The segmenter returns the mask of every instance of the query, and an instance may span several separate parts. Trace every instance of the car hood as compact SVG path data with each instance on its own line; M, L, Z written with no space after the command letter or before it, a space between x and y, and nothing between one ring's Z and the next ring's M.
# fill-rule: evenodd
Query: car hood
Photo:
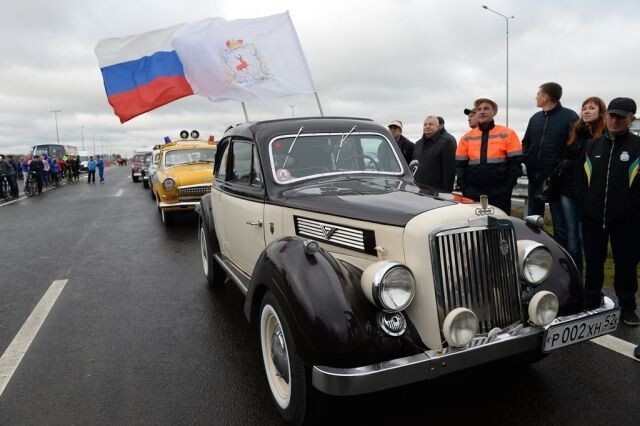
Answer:
M213 182L213 163L193 163L191 164L187 164L171 167L163 170L165 174L172 178L176 181L178 186L183 186L203 184L209 184Z
M407 222L416 216L427 211L455 204L455 197L448 193L439 193L427 188L417 186L401 179L377 178L354 178L338 179L296 188L284 192L282 204L286 207L333 215L395 226L405 226Z

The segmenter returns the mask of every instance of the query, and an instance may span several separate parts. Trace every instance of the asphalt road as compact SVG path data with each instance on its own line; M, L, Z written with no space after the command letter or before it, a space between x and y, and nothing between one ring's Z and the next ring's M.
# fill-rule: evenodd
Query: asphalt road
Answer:
M242 297L232 284L213 292L208 290L201 269L195 219L183 216L173 229L164 228L150 193L131 181L128 168L107 168L105 185L81 183L61 187L38 196L0 207L0 355L2 355L54 280L68 281L0 398L0 424L282 424L271 400L260 357L258 338L242 315ZM533 366L518 368L499 363L397 389L351 398L325 398L325 411L319 416L319 423L426 424L431 422L513 424L576 424L631 425L640 423L640 362L588 341L556 352ZM635 344L640 343L640 330L622 326L613 335Z

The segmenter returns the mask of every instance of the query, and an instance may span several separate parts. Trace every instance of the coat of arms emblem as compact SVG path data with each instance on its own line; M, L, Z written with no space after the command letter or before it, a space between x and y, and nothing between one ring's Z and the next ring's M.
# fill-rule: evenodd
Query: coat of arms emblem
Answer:
M234 83L243 86L250 85L263 80L269 80L272 76L268 64L265 59L261 56L255 45L239 40L232 39L226 41L226 48L220 51L220 57L225 69L226 77L225 82L229 85Z

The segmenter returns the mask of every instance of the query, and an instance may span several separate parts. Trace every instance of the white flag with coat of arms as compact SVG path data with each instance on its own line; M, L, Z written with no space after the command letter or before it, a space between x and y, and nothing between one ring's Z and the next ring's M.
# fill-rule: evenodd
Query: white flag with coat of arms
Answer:
M221 18L210 18L184 25L173 34L172 45L184 67L185 76L195 93L207 97L212 101L262 99L315 92L315 86L299 40L288 12L260 18L227 21Z

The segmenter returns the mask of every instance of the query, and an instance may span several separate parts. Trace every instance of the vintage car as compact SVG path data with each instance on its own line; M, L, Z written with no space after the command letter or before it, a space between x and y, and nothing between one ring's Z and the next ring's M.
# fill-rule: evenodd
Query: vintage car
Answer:
M216 152L216 146L213 142L200 139L197 131L193 131L189 139L189 132L183 131L181 135L181 139L164 144L159 150L155 172L151 176L151 189L164 224L170 226L174 214L178 212L193 211L203 195L210 193L213 180L213 168Z
M559 348L611 332L617 327L619 308L606 296L599 308L585 311L582 277L569 255L542 229L542 217L514 218L489 205L483 196L482 203L416 186L412 174L387 129L369 120L352 118L301 118L241 124L227 131L217 146L214 187L199 203L199 236L204 273L210 286L220 286L228 278L244 295L244 314L259 332L263 362L271 393L282 416L288 421L301 422L318 399L317 391L333 395L361 394L433 378L498 359L531 363Z
M143 182L143 188L150 188L149 180L150 174L150 166L152 162L153 152L151 151L145 151L144 154L141 173L141 177Z
M131 166L131 178L134 183L138 182L142 176L142 172L144 157L144 152L135 152L132 159Z

